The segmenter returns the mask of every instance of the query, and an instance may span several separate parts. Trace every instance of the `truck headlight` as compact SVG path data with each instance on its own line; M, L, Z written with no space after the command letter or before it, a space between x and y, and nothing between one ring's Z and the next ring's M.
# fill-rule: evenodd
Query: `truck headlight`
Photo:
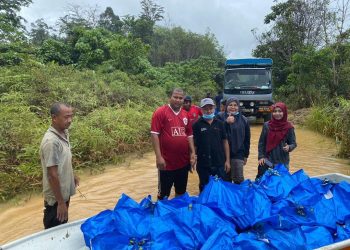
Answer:
M254 102L250 102L250 106L252 107L256 104Z
M241 102L238 104L242 107L243 106L243 102Z

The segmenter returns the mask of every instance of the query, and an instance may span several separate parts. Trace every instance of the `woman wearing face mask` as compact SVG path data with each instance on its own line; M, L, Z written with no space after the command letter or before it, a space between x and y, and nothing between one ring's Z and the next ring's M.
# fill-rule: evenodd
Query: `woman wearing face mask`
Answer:
M250 127L247 118L239 112L239 100L233 97L226 100L226 105L225 112L222 112L217 115L217 118L225 122L225 128L228 136L228 140L230 148L230 153L231 177L234 183L239 184L244 181L243 168L247 161L249 155L250 145Z
M197 155L197 171L199 178L199 188L201 192L206 184L209 182L209 175L215 176L216 175L224 180L230 180L230 177L226 174L230 172L230 163L229 148L224 123L216 118L214 114L215 110L215 106L213 100L209 98L206 98L201 101L201 106L202 115L193 126L193 135L195 147Z
M284 164L289 170L289 153L297 147L295 134L293 125L287 121L287 108L285 104L281 102L278 102L272 106L272 119L264 124L260 137L258 147L258 160L259 165L257 178L261 177L268 167L273 167L280 163Z

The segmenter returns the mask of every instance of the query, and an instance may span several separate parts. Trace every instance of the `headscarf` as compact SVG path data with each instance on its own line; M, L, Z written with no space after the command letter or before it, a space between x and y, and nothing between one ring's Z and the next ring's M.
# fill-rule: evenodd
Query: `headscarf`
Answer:
M289 129L294 127L291 123L287 121L287 106L282 102L278 102L273 105L272 106L272 111L274 111L276 107L278 107L282 110L283 114L283 116L281 120L276 120L272 115L272 119L268 122L269 132L268 130L267 141L266 152L269 153L284 139L287 134Z
M240 111L239 114L235 116L235 122L232 124L226 124L226 126L228 126L227 132L229 137L229 141L231 152L234 154L236 154L243 144L244 143L245 135L245 128L246 124L243 119L243 118ZM232 98L227 99L226 103L225 112L225 121L228 116L229 115L227 109L230 103L235 102L237 103L238 107L240 107L239 103L240 103L238 99L234 97L230 97Z

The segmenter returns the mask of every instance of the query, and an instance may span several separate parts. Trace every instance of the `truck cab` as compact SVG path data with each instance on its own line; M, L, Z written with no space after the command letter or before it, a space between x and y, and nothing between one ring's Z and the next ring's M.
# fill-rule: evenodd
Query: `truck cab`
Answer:
M271 118L271 112L270 107L273 103L272 94L273 89L272 86L272 76L271 72L272 68L272 59L268 58L252 58L248 59L228 59L225 64L224 85L223 91L225 100L231 97L236 97L240 102L240 111L246 116L251 119L263 118L265 122Z

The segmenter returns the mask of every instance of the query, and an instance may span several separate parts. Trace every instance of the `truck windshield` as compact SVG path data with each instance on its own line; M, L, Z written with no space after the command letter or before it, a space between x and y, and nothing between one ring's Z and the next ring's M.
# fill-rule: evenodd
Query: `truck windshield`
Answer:
M261 68L239 68L237 69L230 69L226 70L225 75L225 85L224 89L271 89L271 73L270 69Z

